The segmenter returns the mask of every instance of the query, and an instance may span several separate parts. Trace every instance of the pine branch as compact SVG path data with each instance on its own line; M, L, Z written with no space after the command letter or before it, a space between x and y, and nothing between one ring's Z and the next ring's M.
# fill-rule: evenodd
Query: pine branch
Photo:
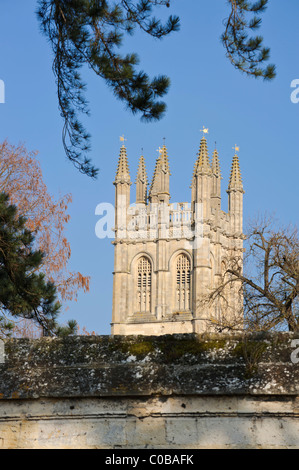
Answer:
M83 173L93 178L98 174L87 155L90 150L90 137L77 117L82 114L89 115L89 110L84 96L85 86L78 71L86 64L110 87L117 98L123 101L128 109L134 113L141 113L141 118L147 121L161 119L167 106L158 100L168 92L169 80L166 76L155 77L152 81L144 72L135 70L139 60L135 54L120 55L119 51L123 38L123 33L132 34L136 27L153 37L160 39L179 29L179 21L177 17L170 16L164 25L152 15L152 11L155 6L169 6L169 1L159 0L140 0L136 1L122 0L116 4L112 4L105 0L100 1L90 0L39 0L37 14L42 31L49 40L54 55L53 72L56 79L59 109L64 123L62 136L65 152L69 160Z
M263 47L263 38L260 36L248 37L248 33L251 29L253 31L259 28L261 24L261 18L257 16L265 11L269 0L260 0L254 3L242 0L229 0L231 7L231 11L226 24L226 29L222 36L222 42L227 52L227 56L234 67L235 67L247 75L252 76L256 78L261 77L265 80L271 80L275 78L276 73L274 64L264 65L269 59L269 48ZM248 20L247 18L249 14L254 14L254 17Z

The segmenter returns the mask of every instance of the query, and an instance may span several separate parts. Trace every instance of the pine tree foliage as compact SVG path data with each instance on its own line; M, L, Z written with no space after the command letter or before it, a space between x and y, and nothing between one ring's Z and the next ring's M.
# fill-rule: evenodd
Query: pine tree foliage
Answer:
M270 52L269 48L263 46L263 39L260 35L252 36L248 34L255 31L261 26L261 19L259 15L265 11L269 0L258 0L254 2L245 0L229 0L231 11L226 24L226 29L222 37L222 41L226 49L229 60L236 68L248 75L256 78L261 77L265 80L270 80L274 78L276 74L275 70L275 66L271 64L266 66L265 63L269 60Z
M148 0L110 2L105 0L39 0L37 13L42 30L49 39L54 55L53 70L56 78L60 113L64 120L63 141L66 154L80 171L92 177L96 177L97 171L86 156L89 146L89 136L78 119L78 112L88 114L89 110L84 96L85 86L80 75L80 68L86 63L99 77L104 79L117 98L125 102L128 108L134 113L141 112L142 118L147 121L160 119L165 111L165 103L159 99L168 92L169 79L163 75L150 79L146 73L137 70L138 58L134 53L122 55L118 52L125 33L132 34L136 27L156 38L161 38L178 29L178 18L170 16L165 25L152 14L153 6L168 5L168 1Z
M43 256L41 251L33 249L34 236L25 226L26 221L25 217L17 217L17 207L10 204L8 195L0 192L0 334L3 336L12 331L14 325L13 321L14 317L32 320L43 328L44 334L49 335L62 334L71 334L75 328L74 322L70 322L64 329L57 324L57 317L61 306L56 299L56 289L53 283L46 280L44 274L35 272L42 262Z
M167 93L170 83L169 78L163 75L151 78L143 71L138 70L139 59L135 53L119 53L126 34L132 34L136 28L155 38L160 39L179 29L179 17L170 15L164 24L154 16L154 9L161 6L169 7L171 0L38 0L37 14L42 31L48 39L53 51L53 71L56 79L59 108L64 123L63 130L63 144L67 156L81 172L95 179L98 171L87 156L90 149L90 136L79 119L79 115L89 114L88 104L85 97L86 86L80 74L82 68L85 64L105 81L116 97L124 102L127 108L134 113L141 113L141 119L145 121L159 120L165 114L166 104L160 99ZM233 66L250 76L272 80L276 74L274 65L265 65L269 58L269 48L263 46L263 39L260 35L250 36L262 25L260 16L265 10L269 0L227 0L231 9L222 38L229 59Z

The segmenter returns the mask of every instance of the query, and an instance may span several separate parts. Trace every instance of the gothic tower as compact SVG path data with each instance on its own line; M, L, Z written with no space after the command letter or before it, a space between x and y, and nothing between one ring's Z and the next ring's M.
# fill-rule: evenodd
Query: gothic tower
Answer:
M233 322L242 322L242 292L238 283L234 283L225 289L225 299L218 297L211 301L211 295L223 281L223 275L231 259L238 259L242 266L243 252L243 187L237 150L234 155L228 188L228 213L221 210L221 175L219 154L215 148L210 162L207 141L203 134L194 167L191 185L191 203L170 203L170 170L169 159L165 143L159 150L152 180L149 186L144 156L140 156L136 180L136 204L130 204L131 181L125 144L121 146L115 181L115 215L114 266L112 334L128 335L132 334L155 335L179 333L201 333L207 331L220 331Z

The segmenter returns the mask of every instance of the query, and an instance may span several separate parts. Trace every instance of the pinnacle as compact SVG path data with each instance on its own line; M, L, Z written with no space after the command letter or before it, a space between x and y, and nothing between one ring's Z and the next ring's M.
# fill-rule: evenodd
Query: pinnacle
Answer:
M243 187L241 173L240 168L238 155L236 153L233 158L232 166L230 176L228 191L234 190L243 191Z
M197 161L196 161L194 169L193 177L199 174L206 173L211 174L212 171L209 159L208 151L207 142L204 136L203 136L200 143L200 147L199 149Z
M159 156L156 161L156 163L152 180L150 188L150 194L152 194L154 192L156 184L157 184L157 176L161 168L161 165L160 156Z
M136 180L135 182L136 184L136 203L140 204L138 203L146 204L147 198L147 190L148 182L145 164L145 160L143 155L140 156Z
M212 169L212 173L216 176L221 176L220 166L219 159L219 155L217 149L215 149L212 156L212 163L211 165Z
M170 174L169 162L168 158L167 149L165 145L165 143L162 147L160 156L161 166L161 167L164 171L169 173Z
M143 183L147 184L148 180L147 175L145 164L145 160L143 155L141 155L139 161L138 169L137 173L137 177L135 182L136 184L139 180L140 181Z
M120 152L117 169L116 174L115 183L126 183L130 184L131 182L130 178L128 161L127 157L126 148L123 144L120 150Z
M150 188L150 194L155 194L158 192L157 191L161 190L160 185L161 184L160 179L161 179L159 175L163 172L164 173L170 175L170 170L168 157L166 145L165 147L165 143L160 149L159 147L159 155L157 158L154 172L153 177Z

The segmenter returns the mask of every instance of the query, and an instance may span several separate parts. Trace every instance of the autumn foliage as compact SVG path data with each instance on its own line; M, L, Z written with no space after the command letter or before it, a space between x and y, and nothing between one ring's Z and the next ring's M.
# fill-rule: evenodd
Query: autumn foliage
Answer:
M0 192L6 192L10 197L10 202L18 207L18 215L24 216L27 220L26 224L28 229L34 233L36 248L42 251L44 255L41 271L45 274L46 278L54 283L56 287L59 301L63 304L67 301L76 300L79 289L85 292L89 291L89 276L84 276L79 272L70 272L67 265L71 255L70 245L65 235L65 227L69 220L68 207L72 200L71 194L67 194L56 200L53 196L48 193L47 187L43 180L42 173L37 157L37 152L28 152L23 145L14 146L5 141L0 146Z

